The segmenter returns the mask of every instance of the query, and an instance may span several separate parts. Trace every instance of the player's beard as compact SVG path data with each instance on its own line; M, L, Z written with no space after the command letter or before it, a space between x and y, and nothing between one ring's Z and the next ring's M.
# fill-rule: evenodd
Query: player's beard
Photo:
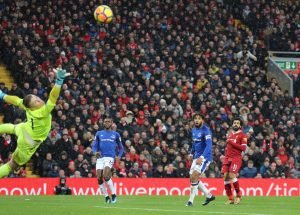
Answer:
M203 123L202 121L201 124L200 122L197 126L195 123L195 127L198 128L202 127Z
M232 127L232 128L235 132L241 129L241 127Z
M111 130L112 125L108 126L105 126L106 131L107 130Z

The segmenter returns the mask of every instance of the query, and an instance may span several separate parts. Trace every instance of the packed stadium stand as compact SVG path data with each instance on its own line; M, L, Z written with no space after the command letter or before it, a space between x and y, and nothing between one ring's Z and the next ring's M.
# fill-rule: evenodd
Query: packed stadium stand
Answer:
M206 122L213 131L213 160L205 177L221 177L220 170L224 153L226 134L234 117L242 117L244 124L243 128L248 137L248 149L243 156L243 164L239 177L260 178L300 178L300 119L299 92L300 76L293 76L295 89L293 97L279 87L276 79L266 80L268 51L300 52L300 34L299 1L215 0L181 0L177 1L115 0L111 6L115 15L113 23L106 25L97 25L92 16L95 6L106 1L64 1L60 0L36 1L0 0L0 60L6 67L0 69L0 89L7 93L21 97L31 93L46 99L55 79L53 69L60 65L72 74L63 84L61 96L53 113L53 128L48 138L33 157L29 165L13 173L8 177L56 177L65 175L69 177L95 177L95 167L96 159L90 150L96 131L103 128L103 115L108 114L114 118L114 127L122 136L125 153L121 160L116 160L113 177L188 177L188 170L191 164L188 155L191 139L191 117L195 111L206 115ZM17 123L25 119L24 113L15 107L0 103L3 122ZM1 163L8 161L16 145L15 136L1 135L0 140ZM5 68L11 72L4 75Z

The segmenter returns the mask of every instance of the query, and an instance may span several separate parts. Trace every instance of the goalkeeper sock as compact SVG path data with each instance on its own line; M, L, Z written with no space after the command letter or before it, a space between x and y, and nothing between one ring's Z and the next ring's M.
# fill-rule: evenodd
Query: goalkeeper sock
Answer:
M224 181L225 189L227 197L228 195L229 200L233 200L232 190L231 189L231 185L230 181Z
M16 132L14 131L15 125L10 123L5 123L7 124L1 124L0 127L0 134L6 133L7 134L13 134Z
M102 195L104 195L106 198L108 196L107 189L105 183L103 183L99 185L99 187L101 191Z
M237 178L233 178L232 180L233 184L234 187L237 195L237 197L241 197L240 187L239 186L239 182Z
M0 167L0 178L2 178L9 175L9 174L12 170L12 169L9 165L8 163L5 164Z
M207 198L211 198L212 196L212 195L209 191L201 181L199 181L198 189L202 191L205 195Z
M196 195L198 190L197 189L199 182L199 181L195 183L191 183L191 188L189 202L192 202L193 203L195 196Z
M110 179L106 182L110 190L112 195L115 194L116 194L115 188L114 187L112 179Z

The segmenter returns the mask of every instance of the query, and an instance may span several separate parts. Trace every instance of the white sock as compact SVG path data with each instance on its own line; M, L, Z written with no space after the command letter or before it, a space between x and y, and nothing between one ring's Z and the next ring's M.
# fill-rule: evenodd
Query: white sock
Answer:
M199 181L198 188L200 190L204 193L207 198L211 198L212 196L212 195L204 185L201 181Z
M193 203L195 196L198 191L197 189L198 185L198 183L194 183L196 184L191 184L191 190L190 195L189 202L192 202Z
M107 189L105 183L103 183L99 185L102 195L104 195L106 198L108 196Z
M110 180L106 182L110 190L112 195L115 194L116 194L115 189L113 185L113 182L111 178Z

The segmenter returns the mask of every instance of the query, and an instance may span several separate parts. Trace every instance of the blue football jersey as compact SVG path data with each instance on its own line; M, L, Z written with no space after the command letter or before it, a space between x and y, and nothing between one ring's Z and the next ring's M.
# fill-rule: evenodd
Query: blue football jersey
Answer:
M192 147L190 153L193 154L194 159L196 159L202 156L205 159L209 161L213 160L212 159L212 134L210 129L208 126L204 124L202 127L198 128L194 127L192 130L192 141L193 139Z
M111 130L101 130L96 133L95 139L92 148L92 150L95 154L95 152L99 152L101 153L101 157L111 157L115 159L117 147L118 149L118 155L120 158L123 154L124 150L121 140L121 137L119 133L115 131Z

